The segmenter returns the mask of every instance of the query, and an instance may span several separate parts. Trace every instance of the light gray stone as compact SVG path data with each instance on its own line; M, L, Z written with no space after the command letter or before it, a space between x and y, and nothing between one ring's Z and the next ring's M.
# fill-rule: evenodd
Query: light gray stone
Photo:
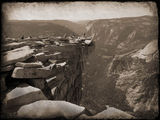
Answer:
M36 102L35 102L31 104L25 105L20 108L17 113L17 117L26 118L49 118L64 117L68 119L70 118L70 119L80 114L85 108L81 106L64 101L57 101L45 100L41 100Z
M30 68L16 67L13 72L12 75L13 78L48 78L55 75L57 72L57 71L56 67L50 66L46 66L48 67L40 68Z
M31 57L34 52L34 49L30 49L30 47L29 46L26 46L19 48L3 53L2 54L2 66L8 65L11 64L22 61L24 61L29 58Z
M14 65L18 67L32 68L42 68L43 67L43 63L42 62L38 62L26 63L22 62L18 62Z
M18 48L26 45L26 43L24 42L12 42L14 43L3 44L2 46L2 50L6 50L4 51L9 50L10 50Z
M49 78L54 76L58 74L59 73L63 72L64 67L62 66L58 66L55 64L49 64L51 65L41 68L30 68L16 67L13 72L12 75L13 78Z
M9 108L15 106L19 106L27 104L40 100L47 100L47 99L41 91L40 89L30 86L27 86L27 83L25 87L17 87L11 91L7 94L5 99L7 104L8 109Z
M49 45L45 46L44 50L47 51L54 52L58 51L59 52L72 52L76 51L76 47L78 47L76 45L66 44L68 45L59 46L53 45Z
M46 55L46 54L42 52L43 53L39 53L35 55L35 59L39 61L45 62L46 61L49 59L56 59L54 60L61 58L62 58L62 56L60 52L56 52L53 54Z
M113 107L108 107L107 109L93 116L89 116L85 115L84 114L79 117L79 119L131 119L135 118L135 117L123 111Z

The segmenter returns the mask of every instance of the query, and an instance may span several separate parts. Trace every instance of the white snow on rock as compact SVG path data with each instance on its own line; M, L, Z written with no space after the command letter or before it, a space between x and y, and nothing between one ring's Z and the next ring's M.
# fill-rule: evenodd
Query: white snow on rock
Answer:
M68 102L64 101L57 101L45 100L41 100L30 104L22 106L18 111L17 113L17 117L24 118L51 118L60 117L71 118L77 115L82 112L85 108Z

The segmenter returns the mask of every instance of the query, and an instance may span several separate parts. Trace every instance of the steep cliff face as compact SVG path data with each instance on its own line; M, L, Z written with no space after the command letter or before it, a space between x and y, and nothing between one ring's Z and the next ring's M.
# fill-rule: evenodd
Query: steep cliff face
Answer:
M141 17L127 18L113 19L109 19L95 20L88 22L87 26L86 27L88 36L89 35L93 35L95 40L97 41L96 45L98 46L96 47L104 48L108 55L109 54L115 54L113 53L119 54L124 53L131 50L136 49L142 48L145 44L154 39L156 39L158 34L157 29L158 21L156 17L143 16Z
M51 38L52 37L46 38L40 38L36 37L34 38L16 39L6 38L3 44L2 54L1 57L2 57L1 72L0 70L2 82L1 80L1 101L3 101L3 106L2 110L4 114L12 114L18 110L21 106L32 103L39 100L62 100L78 104L80 103L82 93L81 89L82 85L82 75L83 65L85 54L87 54L88 44L84 44L85 40L73 43L74 38L70 44L69 39L63 41L57 37Z
M134 51L127 54L121 55L117 55L110 64L110 65L108 69L108 76L118 75L118 76L116 80L116 88L120 89L125 95L127 103L132 109L134 113L138 116L145 118L153 118L158 115L158 109L159 111L158 104L158 79L159 69L158 46L157 39L153 41L149 42L144 48L138 51Z

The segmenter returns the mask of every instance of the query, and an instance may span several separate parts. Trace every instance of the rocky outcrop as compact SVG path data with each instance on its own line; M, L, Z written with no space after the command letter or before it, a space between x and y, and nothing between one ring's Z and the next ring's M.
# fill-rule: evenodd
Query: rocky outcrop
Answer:
M110 65L109 70L108 68L109 74L107 75L113 76L111 75L116 75L120 76L116 79L116 88L120 89L121 91L125 93L127 103L132 109L135 114L136 115L143 118L153 118L157 117L159 108L158 107L158 74L159 70L158 65L159 67L159 63L158 52L159 54L157 40L152 40L154 41L149 42L144 48L137 52L136 51L129 54L119 56L117 55L113 60Z
M138 51L137 50L137 54L136 52L132 57L137 57L141 59L143 59L147 62L149 62L153 60L158 54L158 41L156 40L151 41L149 44L148 44L142 49Z
M29 38L21 40L17 40L17 42L22 43L21 41L26 44L16 44L14 43L16 40L12 42L11 41L6 41L3 43L9 46L7 47L4 45L5 48L1 50L6 52L2 52L2 64L1 65L3 69L1 71L2 76L0 77L4 80L1 81L3 88L0 90L3 92L1 98L3 102L3 109L5 114L12 114L18 110L22 105L28 104L36 101L49 99L50 100L63 100L77 104L79 104L81 97L82 72L83 66L83 59L84 55L82 52L85 47L89 43L85 44L85 40L78 42L74 42L70 43L65 41L59 41L59 39L55 37L55 39L51 39L52 43L48 44L50 37L46 43L44 39L36 38ZM20 87L23 83L27 83L29 87Z

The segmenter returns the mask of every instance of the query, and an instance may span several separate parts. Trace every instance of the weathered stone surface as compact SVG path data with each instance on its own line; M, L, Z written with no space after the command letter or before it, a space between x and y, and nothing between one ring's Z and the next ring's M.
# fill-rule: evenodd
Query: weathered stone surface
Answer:
M55 60L49 59L48 61L53 64L56 64L57 60Z
M157 52L158 48L158 40L154 40L152 41L145 46L145 47L141 52L141 54L145 55L149 55L155 53L156 50Z
M61 62L63 63L57 63L56 66L59 67L64 67L66 64L66 62Z
M52 88L53 88L58 84L56 83L60 81L57 81L56 76L55 76L53 77L52 77L48 79L46 79L46 83L47 82L49 87Z
M19 106L27 104L40 100L47 100L47 99L41 91L40 89L30 86L25 86L27 87L17 87L8 93L5 99L7 103L7 108L8 108L15 106Z
M158 50L158 40L154 40L152 41L145 46L144 49L142 49L138 51L134 54L133 53L132 57L137 57L141 59L145 59L146 62L148 62L152 61L154 55Z
M142 56L139 56L141 51L136 52L135 50L136 53L127 54L118 58L114 58L110 67L109 66L109 71L110 75L115 76L117 75L115 87L121 90L122 93L124 93L128 106L133 110L136 115L136 116L146 118L155 118L158 114L159 107L158 106L158 80L159 66L159 61L158 57L156 57L147 62L147 61L144 60L147 58L142 58ZM150 55L150 54L154 54L157 50L156 45L157 47L157 43L156 41L152 41L147 45L142 50L145 55L147 56L143 55L146 57Z
M40 52L42 53L39 53L35 55L34 56L36 60L41 61L43 62L47 60L45 57L45 53L44 52Z
M26 43L24 42L12 42L14 43L3 44L2 46L2 50L6 50L4 51L9 50L10 50L18 48L26 45Z
M44 41L33 40L33 42L30 37L29 39L25 40L24 39L18 42L26 42L27 45L34 48L34 53L39 53L28 59L25 62L21 61L14 62L13 64L16 63L16 67L13 72L10 80L20 81L25 82L30 85L35 87L41 89L40 92L44 95L46 99L50 99L51 101L54 97L55 98L72 102L72 98L73 96L73 101L78 104L79 103L75 101L80 101L80 97L76 97L81 95L78 93L80 86L81 88L80 82L76 83L78 82L76 81L81 81L79 66L78 64L80 60L79 58L81 57L79 51L77 51L77 47L80 48L75 44L66 44L62 42L60 42L59 46L53 45L48 45L50 49L43 49L43 47L41 47L33 46L37 43L38 46L43 46L46 42ZM27 104L35 100L36 102L35 97L39 98L37 96L38 91L34 91L30 93L19 94L18 91L17 94L21 95L19 96L15 96L15 98L10 98L12 99L7 100L7 103L10 108L13 108L15 105L17 110L17 106L20 107L20 105ZM71 72L66 70L65 69L69 67L73 68L75 72ZM44 66L41 65L43 64L38 64L37 60L43 62ZM56 95L60 93L60 97L54 96L55 94L56 93ZM47 39L47 42L48 43L50 43L49 39ZM12 90L13 94L17 92L17 90L16 89L14 93ZM57 93L57 88L63 90L58 90L58 92ZM31 100L29 100L33 97L35 99ZM57 76L53 78L50 78L54 76ZM26 96L30 96L27 99ZM17 79L12 79L14 78L19 78ZM41 100L41 96L40 94L40 98ZM66 114L66 112L63 113ZM72 62L75 61L77 62ZM36 63L31 63L34 62ZM68 77L65 76L67 75ZM51 79L46 79L49 78ZM18 90L21 91L23 90Z
M54 95L56 88L56 87L52 88L51 91L52 95Z
M62 52L74 52L76 49L76 45L74 45L68 44L63 46L49 45L45 46L44 50L46 51L55 52L57 51Z
M14 65L8 65L6 66L1 66L1 72L5 72L10 71L14 69Z
M24 61L29 58L31 57L34 52L34 49L30 49L30 47L29 46L26 46L19 48L3 53L2 54L2 66L8 65L11 64L22 61Z
M47 79L46 80L48 84L49 87L52 88L56 87L57 85L65 79L64 77L64 73L60 73L55 76L51 78Z
M35 47L38 46L45 46L45 43L44 43L40 41L35 41L33 42L28 42L28 44Z
M18 67L32 68L42 68L43 67L43 63L42 62L38 62L28 63L20 62L18 62L14 65Z
M68 119L70 118L70 119L80 114L85 108L68 102L64 101L55 101L45 100L41 100L27 105L22 106L18 111L17 113L17 117L28 118L49 118L64 117Z
M135 117L123 111L113 107L108 107L107 109L93 116L82 115L78 118L81 119L131 119L135 118Z
M92 40L86 40L84 42L86 45L90 45L92 42Z
M4 41L1 42L8 43L16 42L19 41L14 38L5 38Z
M39 53L35 55L36 60L38 60L44 62L48 60L49 59L58 59L63 58L63 57L60 52L57 52L53 54L46 55L46 54L42 52L43 53Z
M46 66L48 67L40 68L30 68L16 67L13 72L12 75L13 78L46 78L56 75L56 73L59 71L55 68L57 67L50 66Z
M41 41L43 39L39 38L26 38L21 41L31 42L30 41L32 42L33 41Z
M51 89L48 85L48 84L45 79L30 79L29 81L28 79L28 84L37 88L41 89L41 90L46 97L50 100L53 99L53 95L52 94Z

